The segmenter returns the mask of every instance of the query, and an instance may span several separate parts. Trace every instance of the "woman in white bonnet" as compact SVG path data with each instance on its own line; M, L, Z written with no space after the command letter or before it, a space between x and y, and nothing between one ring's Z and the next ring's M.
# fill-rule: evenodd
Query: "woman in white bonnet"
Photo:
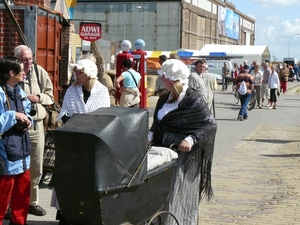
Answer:
M66 123L74 113L88 113L96 110L103 107L110 107L110 99L108 89L102 84L98 81L97 76L98 71L95 62L90 59L82 59L71 65L71 70L75 75L76 80L72 84L67 90L64 98L62 107L58 116L57 120ZM61 214L59 205L56 196L55 190L53 190L51 202L51 206L56 208L58 211L55 219L60 220L59 225L68 225Z
M98 81L97 76L98 71L96 64L92 60L88 59L81 59L75 64L71 64L71 70L75 75L76 79L69 88L68 88L64 97L63 104L59 115L57 118L58 121L66 122L74 113L86 113L94 111L102 107L110 107L110 99L108 89Z
M176 173L174 181L173 191L170 196L169 204L166 210L172 213L178 219L179 224L188 225L197 225L200 200L205 196L209 198L212 196L211 179L211 171L212 161L217 124L201 94L197 90L193 89L188 86L188 78L190 71L186 65L179 60L171 59L164 62L161 69L164 74L162 79L168 92L160 96L155 109L152 126L150 130L149 141L152 145L168 147L174 143L178 144L178 160L175 173ZM170 217L166 217L164 225L176 224L174 219Z

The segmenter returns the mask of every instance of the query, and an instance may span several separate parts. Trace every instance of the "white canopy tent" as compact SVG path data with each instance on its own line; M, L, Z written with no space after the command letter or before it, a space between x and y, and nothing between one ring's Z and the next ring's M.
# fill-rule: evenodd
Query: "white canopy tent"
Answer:
M226 54L226 56L228 56L233 57L232 61L237 63L241 65L243 61L246 60L250 63L255 60L257 60L260 64L263 60L269 62L270 60L270 54L269 50L267 46L253 45L221 45L207 44L200 50L200 54L203 56L208 56L212 54L221 53ZM242 56L242 58L234 58L235 56L238 57L238 56Z

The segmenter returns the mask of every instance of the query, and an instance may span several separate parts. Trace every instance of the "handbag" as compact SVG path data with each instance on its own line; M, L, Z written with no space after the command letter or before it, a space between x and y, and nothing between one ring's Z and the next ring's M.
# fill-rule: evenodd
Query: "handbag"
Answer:
M60 111L61 107L58 103L54 101L55 102L51 105L43 105L46 110L46 115L44 119L43 120L44 127L47 129L55 129L63 125L61 124L63 123L56 121L56 119Z
M239 89L238 90L239 94L244 95L247 93L247 87L245 81L241 81L243 82L241 83Z
M277 95L279 98L280 94L280 93L278 89L277 90Z
M45 142L43 158L43 171L49 172L53 172L54 167L55 163L55 148L53 138L50 130L47 130L45 133Z

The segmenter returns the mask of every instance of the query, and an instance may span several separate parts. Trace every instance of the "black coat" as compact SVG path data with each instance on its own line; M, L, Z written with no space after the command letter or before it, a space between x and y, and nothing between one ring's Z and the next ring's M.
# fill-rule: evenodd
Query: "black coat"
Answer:
M150 131L154 132L152 141L154 145L169 147L172 143L180 144L183 139L190 135L194 141L191 152L181 152L178 154L185 154L184 166L184 170L191 170L193 171L188 179L193 179L201 173L201 182L200 186L201 188L200 192L202 198L205 194L210 198L212 194L211 181L211 170L214 147L215 137L217 129L217 125L215 120L207 106L207 104L197 90L190 88L188 88L184 97L178 106L178 108L165 115L160 122L157 118L157 112L161 109L168 99L169 93L161 96L158 101L155 109L153 123ZM196 156L198 163L191 163Z

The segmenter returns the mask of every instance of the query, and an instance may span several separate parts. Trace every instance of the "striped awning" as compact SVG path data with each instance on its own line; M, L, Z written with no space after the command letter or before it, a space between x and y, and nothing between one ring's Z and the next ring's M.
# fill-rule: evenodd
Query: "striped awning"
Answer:
M148 59L149 58L157 58L161 55L166 55L168 58L171 53L175 53L177 52L167 51L146 51Z
M167 51L146 51L147 53L147 57L150 58L157 58L161 55L166 55L168 58L170 54L173 53L177 54L180 58L185 58L198 57L200 55L200 51L196 50L184 49L177 49L179 50Z

